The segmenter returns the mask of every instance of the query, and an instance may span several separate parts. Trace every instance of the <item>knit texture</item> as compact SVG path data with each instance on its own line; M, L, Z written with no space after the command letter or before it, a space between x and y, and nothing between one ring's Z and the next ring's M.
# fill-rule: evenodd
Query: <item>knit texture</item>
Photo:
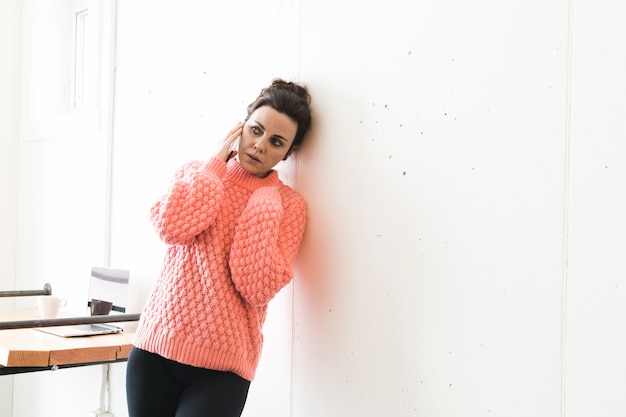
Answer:
M306 211L304 201L298 193L282 183L274 170L265 179L250 175L234 160L227 162L214 158L204 163L197 161L185 165L178 170L167 193L151 207L151 220L160 238L168 245L160 276L146 303L133 342L135 346L181 363L204 368L233 372L248 380L254 379L263 344L262 327L266 317L268 303L293 277L293 265L305 229Z

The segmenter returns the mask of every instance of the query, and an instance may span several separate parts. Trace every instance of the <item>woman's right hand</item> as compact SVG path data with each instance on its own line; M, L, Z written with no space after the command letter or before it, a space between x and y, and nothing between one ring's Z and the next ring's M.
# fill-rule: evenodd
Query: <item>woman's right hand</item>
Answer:
M243 122L239 122L227 135L223 141L222 140L221 146L216 155L216 157L225 161L229 161L227 160L237 155L237 150L233 150L231 155L231 147L236 140L241 136L243 129Z

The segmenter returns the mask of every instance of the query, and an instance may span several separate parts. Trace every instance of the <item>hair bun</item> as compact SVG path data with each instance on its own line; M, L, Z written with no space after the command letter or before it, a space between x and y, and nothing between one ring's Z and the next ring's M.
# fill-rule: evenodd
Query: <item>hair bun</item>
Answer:
M311 103L311 98L307 88L305 86L292 82L286 81L282 79L277 78L272 81L270 88L276 88L280 89L287 90L293 93L303 100L304 100L307 105Z

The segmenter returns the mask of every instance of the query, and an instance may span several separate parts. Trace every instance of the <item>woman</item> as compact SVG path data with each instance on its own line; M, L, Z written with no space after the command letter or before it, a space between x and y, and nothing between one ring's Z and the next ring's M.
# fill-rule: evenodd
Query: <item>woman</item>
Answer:
M168 246L160 277L145 306L133 343L127 366L127 397L130 417L181 416L240 416L246 400L250 382L254 378L263 342L262 330L268 303L292 278L293 264L304 232L306 216L305 203L299 194L282 183L273 167L299 148L311 124L310 97L306 88L295 83L275 79L248 107L248 117L230 131L216 155L205 162L192 162L180 168L174 177L168 191L151 209L151 220L159 236ZM239 138L237 150L232 150Z

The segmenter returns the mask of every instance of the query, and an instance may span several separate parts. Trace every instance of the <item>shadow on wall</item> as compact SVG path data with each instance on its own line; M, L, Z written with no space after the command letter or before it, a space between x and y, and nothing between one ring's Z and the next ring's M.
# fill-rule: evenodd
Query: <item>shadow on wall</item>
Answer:
M411 132L400 133L384 127L385 120L372 111L370 102L363 100L359 103L349 98L363 96L359 91L344 91L337 93L333 87L309 84L313 95L314 117L312 130L298 157L296 186L307 202L307 227L298 260L298 278L302 296L314 307L346 303L345 294L339 292L337 300L332 298L343 282L357 281L366 286L376 285L375 280L364 282L357 275L373 278L380 272L387 276L395 269L409 274L416 271L416 256L424 253L421 236L426 232L425 214L421 214L421 174L414 166L394 165L391 154L413 153L415 149L397 149L397 142L412 142L414 147L419 140L419 133ZM376 119L376 130L366 124L364 119ZM387 110L380 110L380 116Z
M388 153L380 153L377 140L387 141L389 150L395 146L389 135L372 138L375 133L361 122L371 111L366 104L356 104L346 97L358 97L359 93L351 94L345 91L340 94L315 84L309 84L314 98L315 117L312 132L299 157L297 187L307 201L308 213L307 227L297 264L295 307L295 339L297 360L296 385L320 394L327 401L341 400L342 391L333 388L332 383L316 386L309 385L332 380L343 383L370 378L372 374L393 378L396 369L407 369L407 375L414 375L416 351L413 346L420 324L415 313L422 283L418 275L420 261L425 251L418 231L424 229L415 200L409 192L401 193L407 174L388 164ZM362 395L363 384L354 383L347 390L361 390L346 397L358 396L375 408L386 404L387 388L371 387L372 392ZM312 373L327 375L322 379L311 377Z

